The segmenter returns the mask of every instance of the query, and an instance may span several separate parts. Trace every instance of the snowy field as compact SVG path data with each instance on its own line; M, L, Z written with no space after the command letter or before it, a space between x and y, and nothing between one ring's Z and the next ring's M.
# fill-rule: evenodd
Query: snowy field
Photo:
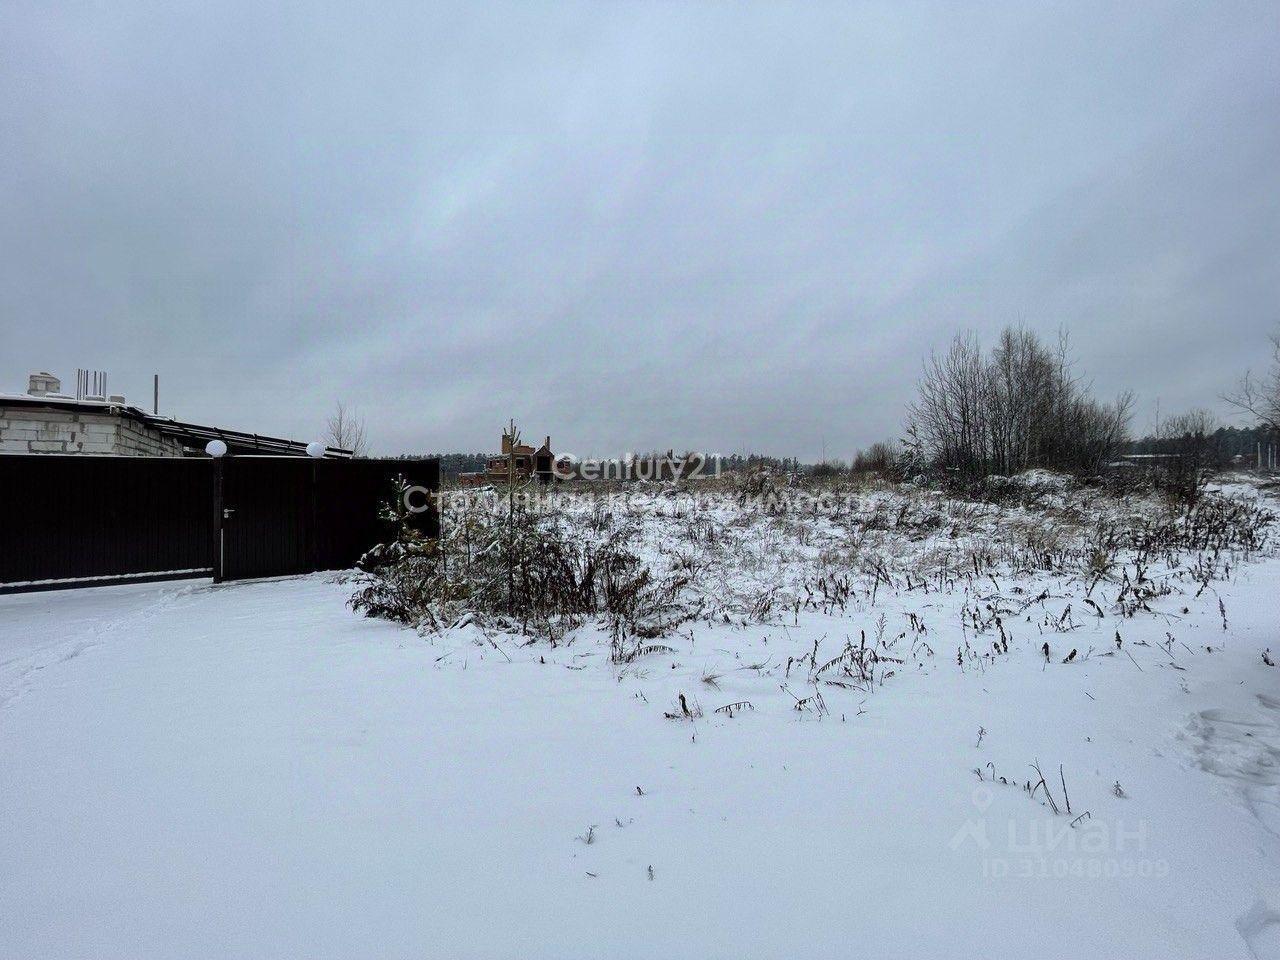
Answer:
M233 584L164 584L0 597L0 958L933 957L1280 958L1280 670L1263 661L1280 656L1280 563L1271 540L1253 550L1168 551L1141 572L1122 548L1085 574L1071 563L1107 511L1156 512L1155 503L1117 505L1051 488L1034 506L908 502L892 490L868 491L855 512L822 522L736 514L731 499L661 518L657 495L643 531L655 562L700 571L705 614L652 643L663 648L617 663L604 629L587 624L556 645L469 625L429 634L351 612L349 575ZM1252 487L1233 483L1223 493L1254 500Z

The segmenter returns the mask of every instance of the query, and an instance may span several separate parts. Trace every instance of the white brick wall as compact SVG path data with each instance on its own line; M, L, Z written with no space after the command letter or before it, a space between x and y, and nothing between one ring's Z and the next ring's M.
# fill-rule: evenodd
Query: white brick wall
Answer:
M55 453L97 455L118 455L181 456L181 446L135 420L106 412L78 411L36 407L5 407L0 404L0 454Z

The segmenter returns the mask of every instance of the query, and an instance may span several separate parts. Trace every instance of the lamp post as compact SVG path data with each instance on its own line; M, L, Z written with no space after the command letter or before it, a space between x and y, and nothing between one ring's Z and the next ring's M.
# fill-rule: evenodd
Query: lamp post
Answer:
M224 504L224 458L228 450L226 443L220 439L213 439L206 444L205 451L214 461L213 483L214 482L213 498L215 541L215 555L213 559L213 582L218 583L223 581L225 545L224 520L227 514Z
M308 553L310 566L313 571L321 568L321 557L318 502L320 495L320 470L319 461L325 458L327 451L326 443L317 440L308 443L305 449L312 462L310 469L311 479L309 494L310 519Z

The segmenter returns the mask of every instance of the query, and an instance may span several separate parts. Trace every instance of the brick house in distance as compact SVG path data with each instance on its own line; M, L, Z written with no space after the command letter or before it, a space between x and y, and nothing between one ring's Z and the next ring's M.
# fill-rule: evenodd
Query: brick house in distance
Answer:
M535 478L541 482L548 483L554 478L555 457L551 449L551 439L549 435L538 449L526 444L517 444L511 433L504 431L502 437L501 454L490 458L484 471L460 474L458 479L461 486L499 485L507 483L510 476L512 458L514 457L514 479L516 483L523 483Z
M146 411L127 403L124 396L87 394L78 388L76 397L63 393L60 379L46 372L30 374L26 394L0 394L0 455L30 454L175 457L204 456L205 445L214 438L224 441L230 454L249 455L306 456L307 443L187 423ZM350 458L350 451L327 448L326 457Z

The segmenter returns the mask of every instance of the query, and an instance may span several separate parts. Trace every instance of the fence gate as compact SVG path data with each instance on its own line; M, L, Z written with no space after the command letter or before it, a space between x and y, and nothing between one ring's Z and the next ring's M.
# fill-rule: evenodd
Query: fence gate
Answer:
M289 457L162 458L61 455L0 455L0 592L97 585L151 579L212 577L216 580L285 575L351 567L364 551L393 532L379 509L393 498L397 477L430 490L439 490L439 460L318 460ZM438 535L438 516L434 510L415 516L415 524L428 536Z
M214 580L250 578L300 573L319 568L311 565L314 525L311 521L311 480L314 469L313 463L295 458L230 457L215 462L215 490L221 493L215 517L218 533L218 552Z

